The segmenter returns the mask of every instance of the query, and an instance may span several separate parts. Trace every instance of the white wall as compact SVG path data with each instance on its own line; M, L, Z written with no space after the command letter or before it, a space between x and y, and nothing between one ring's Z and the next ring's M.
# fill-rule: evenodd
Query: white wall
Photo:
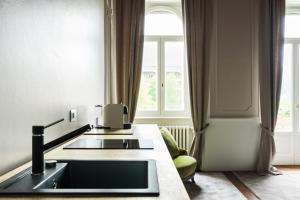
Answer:
M259 118L233 118L229 119L210 119L210 125L207 130L205 143L203 163L203 171L234 171L251 170L255 169L255 166L257 158L257 153L259 145L260 133Z
M44 125L63 117L67 120L53 128L46 129L46 142L58 137L92 121L94 109L92 105L104 103L104 0L28 0L24 1L16 0L0 0L0 7L0 162L0 175L5 172L31 159L31 125ZM68 118L68 112L72 107L78 110L79 118L77 122L69 123Z
M259 131L259 112L258 67L258 19L257 14L258 10L259 0L213 0L214 6L213 28L210 69L211 69L210 84L210 106L211 122L206 134L206 142L203 166L204 170L211 171L254 170L255 166L260 134Z

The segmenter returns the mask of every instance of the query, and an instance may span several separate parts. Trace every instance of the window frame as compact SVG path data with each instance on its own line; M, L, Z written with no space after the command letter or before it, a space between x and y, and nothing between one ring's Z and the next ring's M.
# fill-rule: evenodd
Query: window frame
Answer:
M300 131L300 111L299 106L300 84L299 80L300 76L300 69L299 71L300 63L300 38L285 38L284 43L284 45L288 44L291 45L292 53L291 57L292 61L292 74L293 74L291 82L292 86L292 95L291 122L291 130L275 130L276 133L299 133Z
M299 74L297 62L295 62L297 57L300 58L294 53L298 52L297 47L297 43L294 43L292 38L285 38L284 45L291 45L292 52L291 59L292 64L291 62L292 67L291 71L293 75L292 76L291 84L292 86L291 91L292 89L292 98L291 105L292 103L291 112L291 130L279 130L275 128L275 132L278 133L292 133L298 130L298 126L297 119L299 119L298 116L299 115L296 109L296 104L299 94L298 90L299 86L297 88L297 79L299 78ZM298 70L298 74L297 72Z
M288 37L285 36L284 41L284 45L288 44L291 45L292 51L292 74L293 74L291 82L292 84L292 98L291 119L291 130L276 130L276 128L275 127L275 132L280 134L295 133L300 133L300 111L299 107L300 93L300 80L299 82L300 74L300 68L299 70L300 64L300 38ZM287 5L286 11L286 15L284 16L293 15L300 15L300 7L298 6L291 5Z
M154 41L158 43L158 49L157 54L158 61L157 65L158 67L157 74L158 78L157 83L157 89L158 111L139 111L137 107L137 117L159 117L164 118L173 117L180 118L185 117L189 117L190 113L189 98L184 98L189 96L189 91L187 74L186 61L184 64L183 68L183 73L184 95L183 93L184 101L184 111L166 111L165 108L165 43L168 42L176 41L180 42L184 42L184 36L176 36L165 35L161 36L144 36L144 42L150 41ZM184 60L186 60L186 57L184 53Z
M138 110L138 106L137 104L137 109L136 116L139 117L146 117L159 116L160 114L160 100L161 96L160 89L161 76L160 72L161 64L161 52L159 36L155 36L147 37L149 36L144 36L144 42L157 42L157 102L157 111L140 111ZM142 68L141 73L143 73L143 70ZM143 65L142 67L143 68Z

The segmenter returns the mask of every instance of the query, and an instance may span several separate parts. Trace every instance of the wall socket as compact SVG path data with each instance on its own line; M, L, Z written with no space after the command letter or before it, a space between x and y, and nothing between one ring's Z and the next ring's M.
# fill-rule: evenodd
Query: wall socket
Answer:
M70 122L78 121L77 120L77 110L75 109L71 109L69 114Z

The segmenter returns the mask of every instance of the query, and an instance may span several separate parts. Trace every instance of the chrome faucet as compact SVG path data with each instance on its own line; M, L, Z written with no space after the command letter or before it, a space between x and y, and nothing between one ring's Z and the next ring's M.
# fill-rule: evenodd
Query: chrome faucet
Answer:
M44 173L44 149L44 131L45 129L54 125L60 122L64 121L63 117L62 119L56 121L45 126L32 126L32 134L33 132L32 139L32 175L40 175Z

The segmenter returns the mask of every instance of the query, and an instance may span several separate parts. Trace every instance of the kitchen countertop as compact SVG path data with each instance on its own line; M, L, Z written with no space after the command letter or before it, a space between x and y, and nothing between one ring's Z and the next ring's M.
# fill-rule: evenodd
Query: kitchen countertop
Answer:
M134 135L82 135L60 146L45 154L45 159L69 159L92 160L139 160L152 159L156 160L158 180L159 184L160 194L158 197L89 197L47 197L43 196L39 197L34 196L18 197L0 197L0 199L42 199L50 199L54 200L71 199L89 200L102 199L165 199L180 200L189 199L189 197L173 163L172 159L162 138L157 125L136 125L134 129ZM104 150L80 150L76 149L72 150L68 149L64 151L63 147L79 139L83 139L84 138L107 139L135 139L139 138L144 139L152 139L154 144L154 150L110 150L112 149ZM29 162L16 169L9 172L0 177L0 183L13 176L19 172L31 166L31 162Z

